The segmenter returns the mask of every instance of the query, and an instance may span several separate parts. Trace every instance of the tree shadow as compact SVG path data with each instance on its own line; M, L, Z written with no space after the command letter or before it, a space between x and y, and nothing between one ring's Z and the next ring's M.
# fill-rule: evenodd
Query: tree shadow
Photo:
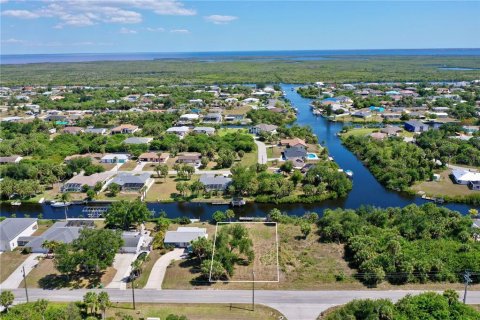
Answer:
M50 274L45 276L38 281L39 286L43 289L50 290L65 288L77 289L88 288L95 288L100 286L102 277L104 273L97 273L89 274L79 273L73 275L69 277L65 275L54 274Z

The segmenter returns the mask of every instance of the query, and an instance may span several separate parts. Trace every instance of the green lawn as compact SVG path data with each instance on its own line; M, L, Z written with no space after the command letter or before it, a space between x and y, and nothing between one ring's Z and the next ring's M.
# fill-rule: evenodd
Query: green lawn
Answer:
M379 131L379 129L377 128L357 128L349 130L345 133L342 133L342 136L346 137L353 136L364 136L372 133L375 131Z
M18 250L10 252L3 252L0 256L0 284L9 277L11 273L15 270L28 258L29 254L23 254Z

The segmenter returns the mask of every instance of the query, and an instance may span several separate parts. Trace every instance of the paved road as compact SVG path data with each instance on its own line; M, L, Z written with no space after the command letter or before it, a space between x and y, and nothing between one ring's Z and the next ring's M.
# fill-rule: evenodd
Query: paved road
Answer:
M30 256L10 275L0 286L1 289L14 289L19 287L23 280L23 272L22 268L25 267L25 271L27 275L38 263L38 257L42 256L42 254L30 254ZM27 281L28 283L28 278Z
M179 260L183 258L186 254L184 249L177 248L167 253L159 258L154 265L151 271L150 275L144 289L156 289L161 290L163 281L167 267L169 266L172 260Z
M321 312L332 306L346 303L354 299L371 298L375 299L386 298L396 301L408 294L418 294L423 291L404 290L386 291L363 290L349 291L290 291L268 290L255 290L255 302L272 307L280 311L290 320L303 320L316 319ZM136 302L159 303L252 303L252 292L247 290L143 290L135 290ZM83 289L75 290L53 290L29 289L29 296L31 301L43 298L53 301L79 301L88 290ZM132 298L130 290L106 289L113 302L129 302ZM480 304L480 291L469 291L467 303L474 304ZM13 290L17 302L25 302L25 293L22 288ZM464 293L459 291L461 298Z
M263 164L267 163L267 149L265 143L262 142L257 140L254 140L256 145L257 145L258 155L258 162L259 164Z

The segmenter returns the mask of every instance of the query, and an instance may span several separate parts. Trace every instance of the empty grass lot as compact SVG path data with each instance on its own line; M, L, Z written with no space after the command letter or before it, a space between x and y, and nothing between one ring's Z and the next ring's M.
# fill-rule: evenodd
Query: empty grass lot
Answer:
M410 188L416 192L423 191L429 196L439 197L448 195L449 196L466 196L472 194L478 193L478 191L470 190L467 185L463 185L455 184L450 177L451 169L446 169L440 173L440 181L426 181L416 184Z
M137 166L137 162L131 160L126 162L119 168L119 171L131 171Z
M106 271L98 275L94 275L89 277L83 277L67 279L66 277L61 275L56 269L54 265L53 259L43 259L38 264L28 275L27 280L29 287L34 288L52 289L65 288L74 288L72 289L97 287L101 284L104 287L109 284L115 275L116 271L113 267L109 267Z
M29 254L23 254L18 250L8 252L3 252L0 256L0 283L6 280L14 270L15 270L28 258Z

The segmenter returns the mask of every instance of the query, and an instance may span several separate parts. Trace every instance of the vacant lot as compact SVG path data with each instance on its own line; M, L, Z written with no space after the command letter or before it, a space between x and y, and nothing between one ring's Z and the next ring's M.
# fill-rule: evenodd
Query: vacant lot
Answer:
M67 288L90 288L102 286L104 287L111 282L117 270L111 267L101 274L84 277L83 276L67 279L67 277L60 274L56 269L53 262L53 259L43 259L38 264L28 275L27 280L29 287L36 288L50 289Z
M29 254L22 254L20 251L16 250L11 252L5 252L0 255L0 284L9 277L11 273L15 270L28 258Z
M440 197L448 195L449 196L464 196L476 193L478 193L478 191L469 190L468 186L464 185L455 184L450 177L451 169L446 169L440 173L440 181L427 181L419 183L410 188L416 192L421 191L425 192L428 196Z
M137 162L133 161L128 161L122 165L119 169L121 171L131 171L137 166Z

